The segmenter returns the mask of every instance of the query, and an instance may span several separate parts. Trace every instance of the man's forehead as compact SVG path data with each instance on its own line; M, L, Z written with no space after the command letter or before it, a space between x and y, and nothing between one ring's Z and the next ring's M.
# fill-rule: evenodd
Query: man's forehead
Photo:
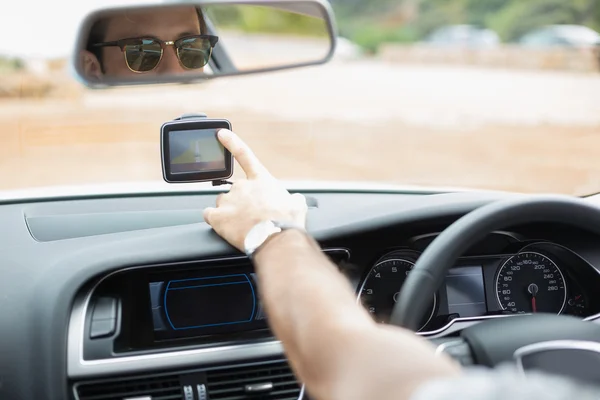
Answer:
M157 37L163 40L171 40L183 33L191 33L196 34L200 33L200 27L199 18L196 9L191 6L182 6L165 8L134 10L126 10L109 19L106 38L106 41L115 40L143 35L148 35Z

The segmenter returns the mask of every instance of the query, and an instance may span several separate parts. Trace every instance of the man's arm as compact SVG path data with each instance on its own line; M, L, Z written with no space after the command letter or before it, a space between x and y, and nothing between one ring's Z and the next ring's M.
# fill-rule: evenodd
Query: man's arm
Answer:
M319 399L407 399L420 384L442 376L451 376L458 373L458 367L445 359L435 357L433 347L410 332L401 329L376 325L367 312L356 304L356 297L347 280L320 250L309 237L298 231L286 231L270 240L257 254L255 262L262 289L262 296L273 331L283 343L291 364L312 395Z
M458 366L446 358L435 356L432 346L412 333L403 329L375 324L366 311L357 305L355 295L348 282L308 235L299 231L289 230L271 237L255 254L255 265L259 277L261 294L272 329L283 345L293 369L312 395L318 400L385 399L403 400L408 398L421 383L441 377L459 374ZM255 224L269 219L290 222L304 227L307 209L304 197L290 194L269 174L246 145L236 136L227 131L220 131L219 138L232 153L247 174L248 180L235 183L229 193L219 196L216 208L205 209L204 218L222 237L241 250L246 235Z

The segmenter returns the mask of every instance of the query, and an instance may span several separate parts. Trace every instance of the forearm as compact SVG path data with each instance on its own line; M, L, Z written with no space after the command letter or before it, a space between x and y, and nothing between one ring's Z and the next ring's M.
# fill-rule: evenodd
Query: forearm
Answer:
M432 345L408 331L390 326L383 327L375 324L365 310L357 306L355 295L347 280L307 236L297 231L288 231L275 237L258 252L255 260L263 299L272 329L283 344L289 360L299 377L307 386L314 397L320 400L376 398L380 400L392 399L397 400L407 399L421 383L429 380L458 373L458 367L445 358L435 357ZM380 382L375 388L371 382Z
M347 280L329 260L305 234L297 231L287 231L270 240L257 254L255 261L260 283L261 292L272 330L283 343L286 353L296 372L307 386L318 389L322 382L332 382L331 373L339 371L340 353L351 351L360 333L372 328L374 324L366 311L356 306L356 298Z

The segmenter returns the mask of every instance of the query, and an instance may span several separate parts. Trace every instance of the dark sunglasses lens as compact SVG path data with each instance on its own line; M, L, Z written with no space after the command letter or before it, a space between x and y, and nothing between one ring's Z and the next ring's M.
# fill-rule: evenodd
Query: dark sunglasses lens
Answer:
M155 68L161 60L162 50L160 43L153 39L141 39L134 43L125 45L125 54L127 63L130 69L137 72L146 72Z
M185 38L177 43L178 47L177 49L178 55L182 65L186 68L191 69L198 69L204 67L208 62L210 58L212 50L209 39L204 38Z

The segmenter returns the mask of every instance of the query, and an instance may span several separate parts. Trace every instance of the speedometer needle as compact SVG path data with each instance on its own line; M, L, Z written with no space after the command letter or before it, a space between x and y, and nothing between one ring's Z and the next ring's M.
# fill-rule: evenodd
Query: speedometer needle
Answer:
M532 310L534 313L537 312L536 299L536 295L538 291L538 286L535 284L533 283L529 285L527 289L528 291L532 296L531 302L532 306Z

